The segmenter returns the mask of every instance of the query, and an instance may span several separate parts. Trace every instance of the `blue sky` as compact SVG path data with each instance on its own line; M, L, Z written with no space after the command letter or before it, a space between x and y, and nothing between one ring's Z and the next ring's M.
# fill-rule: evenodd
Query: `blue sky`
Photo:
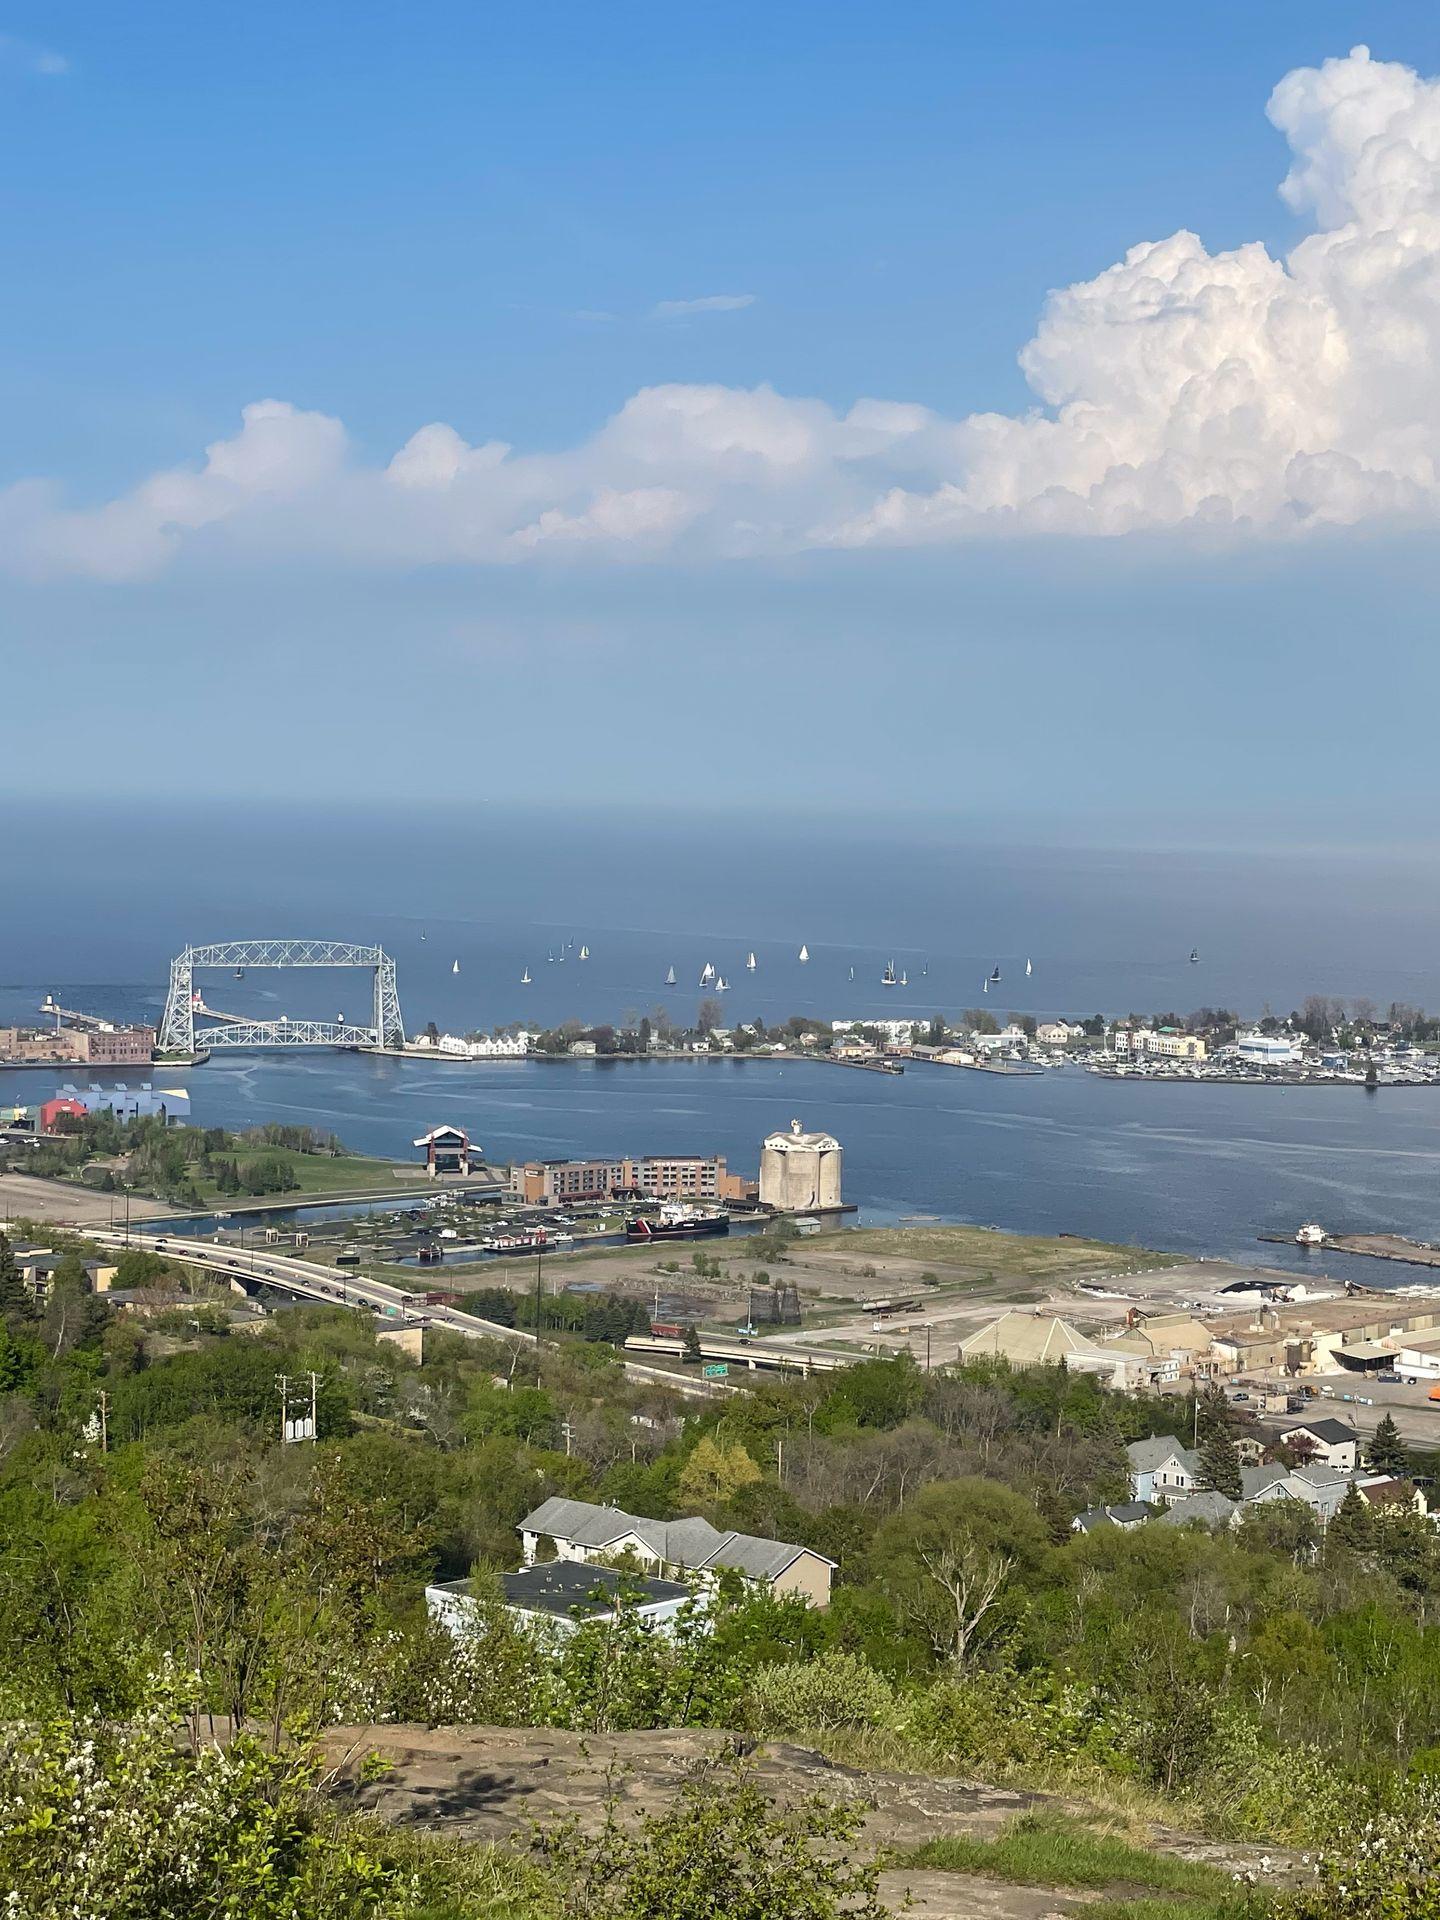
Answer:
M1308 234L1355 222L1368 245L1399 221L1422 258L1440 243L1423 169L1434 95L1385 74L1440 72L1440 23L1429 8L1390 5L661 7L269 6L51 5L7 9L0 25L0 702L66 719L11 733L2 785L32 791L64 756L74 790L113 793L117 744L136 792L409 797L436 780L475 801L640 802L679 792L711 804L948 811L1046 835L1237 840L1428 837L1426 755L1390 752L1392 716L1435 707L1432 448L1440 446L1440 407L1399 346L1408 292L1359 295L1335 263L1281 266ZM1280 80L1363 43L1374 62L1339 70L1381 139L1419 156L1412 203L1397 214L1368 177L1320 80L1265 116ZM1042 317L1050 290L1093 286L1131 247L1194 232L1200 254L1155 256L1164 310L1135 320L1136 281ZM1086 434L1056 454L1023 423L1078 397L1106 415L1098 470ZM1211 411L1196 429L1149 358L1161 351L1205 374ZM1286 204L1277 189L1299 156L1314 178ZM1315 720L1344 729L1344 751L1316 753ZM1197 344L1186 316L1234 302ZM241 431L242 409L273 398L288 408ZM995 454L973 415L1011 421ZM402 491L388 464L412 441ZM1250 386L1215 401L1239 364Z

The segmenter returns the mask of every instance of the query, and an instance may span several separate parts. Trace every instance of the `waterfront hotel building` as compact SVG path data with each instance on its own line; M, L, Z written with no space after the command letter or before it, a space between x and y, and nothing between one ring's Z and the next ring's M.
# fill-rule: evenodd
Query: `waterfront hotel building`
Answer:
M566 1205L622 1197L680 1201L711 1201L742 1197L745 1184L728 1176L724 1156L651 1155L598 1160L528 1161L510 1167L510 1191L513 1198L530 1205Z

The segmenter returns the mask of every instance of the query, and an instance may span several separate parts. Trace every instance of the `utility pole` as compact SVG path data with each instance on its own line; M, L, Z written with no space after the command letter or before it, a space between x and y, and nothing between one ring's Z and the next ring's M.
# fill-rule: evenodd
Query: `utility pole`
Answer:
M571 1421L567 1418L561 1424L561 1432L564 1439L566 1458L570 1457L572 1452L573 1434L573 1427Z
M544 1243L543 1239L537 1242L536 1257L535 1328L536 1382L538 1388L541 1382L542 1319L543 1309L543 1283L542 1279Z
M287 1432L288 1420L288 1377L282 1373L279 1377L280 1405L281 1409L280 1428L280 1437L283 1445L290 1438Z

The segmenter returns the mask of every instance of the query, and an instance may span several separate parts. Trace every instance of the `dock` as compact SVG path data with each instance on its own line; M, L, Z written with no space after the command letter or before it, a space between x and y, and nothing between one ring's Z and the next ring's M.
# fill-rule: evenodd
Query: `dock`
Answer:
M1326 1235L1323 1242L1314 1249L1317 1253L1343 1253L1388 1260L1428 1268L1440 1268L1440 1247L1395 1233ZM1266 1233L1256 1236L1261 1242L1294 1245L1293 1234Z

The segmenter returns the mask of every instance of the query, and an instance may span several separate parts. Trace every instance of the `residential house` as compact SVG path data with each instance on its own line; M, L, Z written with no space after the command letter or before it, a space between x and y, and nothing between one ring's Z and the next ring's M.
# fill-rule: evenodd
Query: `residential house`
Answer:
M1339 1420L1330 1417L1298 1423L1281 1431L1279 1438L1287 1446L1310 1449L1316 1462L1344 1473L1353 1472L1358 1462L1358 1436L1355 1430Z
M661 1522L611 1507L554 1496L545 1501L519 1522L524 1564L533 1565L543 1540L552 1541L557 1559L589 1563L629 1558L647 1572L662 1576L667 1570L715 1576L734 1571L779 1595L800 1595L810 1606L827 1606L836 1563L810 1549L796 1544L717 1529L699 1516Z
M1088 1533L1107 1525L1112 1525L1124 1531L1133 1531L1157 1514L1159 1509L1142 1500L1089 1509L1077 1515L1071 1523L1071 1531Z
M1130 1443L1125 1450L1129 1461L1132 1492L1136 1501L1152 1503L1163 1500L1178 1500L1197 1490L1200 1477L1199 1455L1195 1450L1185 1447L1172 1436L1162 1436Z
M1214 1529L1232 1526L1239 1510L1237 1504L1222 1493L1212 1489L1189 1494L1175 1502L1158 1516L1157 1523L1179 1526L1198 1524Z
M527 1623L543 1623L566 1635L584 1622L614 1621L624 1604L644 1626L666 1632L691 1597L688 1585L651 1576L635 1575L573 1561L558 1561L501 1575L500 1584L506 1608ZM476 1602L469 1579L426 1586L426 1601L431 1617L461 1638L469 1628Z

